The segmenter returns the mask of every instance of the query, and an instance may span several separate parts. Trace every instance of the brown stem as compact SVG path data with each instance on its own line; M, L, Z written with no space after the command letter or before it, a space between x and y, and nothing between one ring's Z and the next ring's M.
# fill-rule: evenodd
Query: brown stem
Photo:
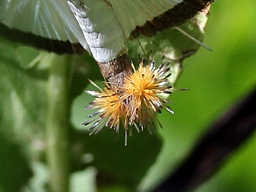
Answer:
M131 61L126 53L122 55L111 61L102 63L98 63L101 72L103 76L110 84L112 86L118 87L123 84L124 78L130 74L132 73L132 68Z

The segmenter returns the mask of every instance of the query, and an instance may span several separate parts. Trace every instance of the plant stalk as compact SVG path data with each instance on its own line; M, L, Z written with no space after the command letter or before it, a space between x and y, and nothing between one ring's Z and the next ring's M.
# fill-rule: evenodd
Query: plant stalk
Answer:
M71 56L66 56L68 55L61 56L51 53L46 53L44 56L44 62L48 62L50 64L50 68L47 91L47 99L48 107L47 105L46 134L46 147L47 145L46 153L46 157L50 172L50 182L49 180L50 191L55 192L68 192L69 190L70 161L70 143L69 138L70 126L69 122L70 112L70 102L69 98L70 82L71 60Z

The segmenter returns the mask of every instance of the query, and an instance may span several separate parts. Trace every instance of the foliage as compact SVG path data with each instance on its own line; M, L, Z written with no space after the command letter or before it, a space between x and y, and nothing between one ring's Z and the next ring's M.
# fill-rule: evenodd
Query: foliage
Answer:
M99 83L102 79L95 61L86 53L80 56L57 55L40 51L11 42L1 38L0 43L0 151L0 191L42 191L47 190L46 184L50 179L49 174L55 174L50 171L48 151L51 146L51 134L58 134L64 143L57 151L67 151L70 156L60 169L66 166L66 171L72 173L70 179L70 191L90 191L95 189L95 176L97 172L97 186L104 191L127 191L134 190L145 176L139 188L148 189L155 186L167 174L182 161L200 135L205 131L205 127L218 117L239 98L245 95L255 84L256 79L255 62L255 27L253 23L255 16L253 1L245 2L238 2L225 1L213 3L212 12L206 31L205 43L213 48L213 53L202 49L194 56L184 62L184 72L176 86L190 88L187 92L176 91L170 98L175 115L171 115L166 112L158 116L164 128L157 131L150 135L147 131L140 133L133 132L133 136L128 138L128 147L124 146L123 132L117 135L113 131L105 129L96 135L88 136L89 132L81 125L86 119L87 114L92 113L83 109L92 98L82 91L86 89L94 89L88 83L87 77ZM252 178L256 177L254 169L255 151L254 136L239 151L232 155L223 168L214 178L200 187L197 191L253 191L256 187ZM57 120L57 133L46 131L52 121L48 119L54 115ZM136 49L137 43L133 41L130 45L131 54L134 60L141 51ZM153 46L142 39L141 43L146 51L157 49L162 44ZM175 41L169 41L175 43L170 47L175 47L174 55L176 59L182 54L181 48L176 46ZM57 95L64 90L64 97ZM156 53L157 58L163 53ZM65 71L60 70L66 65ZM173 30L175 38L177 31ZM186 50L192 47L186 45ZM240 20L243 15L243 21Z

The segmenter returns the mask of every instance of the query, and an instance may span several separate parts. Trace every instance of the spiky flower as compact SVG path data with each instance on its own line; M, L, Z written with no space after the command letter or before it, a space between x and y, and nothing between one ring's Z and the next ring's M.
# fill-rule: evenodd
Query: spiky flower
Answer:
M88 121L82 124L85 125L85 126L91 124L90 130L94 130L90 133L96 133L100 131L104 126L111 128L112 128L118 132L120 127L120 124L123 118L125 118L125 113L126 109L122 101L121 101L117 92L110 87L109 84L105 83L106 87L103 90L97 86L94 82L90 81L92 84L100 90L100 92L87 90L86 92L90 94L91 95L96 97L93 102L89 103L90 105L85 107L88 109L97 109L97 111L87 117L89 118L93 118Z
M91 81L92 84L98 88L101 92L93 91L86 91L90 94L95 97L94 101L90 103L91 104L85 108L90 109L97 109L96 112L88 116L90 120L84 123L84 125L92 125L89 129L94 131L91 133L96 133L101 130L104 126L112 128L118 132L121 125L123 125L125 132L125 140L127 140L127 135L130 126L135 126L138 132L145 127L152 128L156 121L161 125L156 117L156 113L161 113L162 108L166 109L168 112L173 113L172 109L166 104L170 103L166 100L161 98L159 94L171 94L173 90L168 82L168 78L171 74L171 68L169 63L160 65L157 69L154 65L154 61L150 59L147 65L145 65L143 60L140 60L138 71L134 69L133 73L125 77L123 85L118 87L109 85L109 83L105 83L105 87L102 91L96 84Z
M122 87L123 93L122 91L121 100L129 100L129 104L127 106L127 113L129 117L129 124L134 124L138 123L141 128L146 127L144 126L152 127L155 120L157 120L155 116L156 112L161 113L161 108L164 108L171 113L174 113L167 104L168 102L167 100L163 99L158 95L163 94L172 94L172 86L170 86L168 82L168 78L171 74L170 72L171 68L169 63L160 65L157 69L154 65L154 61L149 60L149 64L145 65L143 60L140 60L138 71L134 69L134 73L127 77L126 78Z

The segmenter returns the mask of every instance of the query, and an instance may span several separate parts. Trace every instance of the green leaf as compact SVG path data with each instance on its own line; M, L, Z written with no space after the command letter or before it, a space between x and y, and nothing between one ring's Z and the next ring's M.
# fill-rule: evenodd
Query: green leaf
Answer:
M177 28L166 29L162 31L157 33L155 36L151 37L140 36L139 39L134 40L129 42L129 54L136 65L138 62L138 56L141 55L146 59L149 55L151 50L150 57L154 60L157 66L162 63L166 63L171 62L172 66L172 74L169 79L170 84L174 85L180 76L183 70L182 62L186 58L196 53L200 47L199 43L192 39L193 38L202 43L204 36L204 28L206 24L208 17L204 13L200 13L192 19Z
M40 151L40 145L42 137L42 129L44 125L44 121L45 113L44 114L45 104L44 90L45 84L45 71L43 70L35 72L34 69L26 70L20 66L18 55L15 54L17 44L1 39L0 40L0 93L0 111L1 115L0 120L0 150L1 157L0 164L0 176L1 174L0 185L4 191L18 191L28 180L32 174L29 164L29 160L32 156L32 153Z
M29 165L27 158L24 153L24 151L21 146L11 139L9 138L1 132L0 137L0 187L0 191L7 192L18 191L27 183L28 179L32 176L32 172Z

